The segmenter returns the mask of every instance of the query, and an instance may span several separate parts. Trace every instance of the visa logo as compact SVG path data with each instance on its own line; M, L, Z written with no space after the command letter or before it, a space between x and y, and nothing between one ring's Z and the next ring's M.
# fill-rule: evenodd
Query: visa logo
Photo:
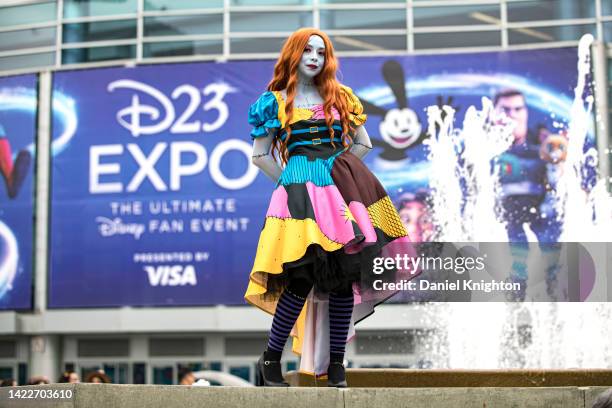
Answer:
M144 269L147 273L150 285L153 286L181 286L190 285L194 286L197 284L197 280L194 265L160 265L158 266L144 266Z

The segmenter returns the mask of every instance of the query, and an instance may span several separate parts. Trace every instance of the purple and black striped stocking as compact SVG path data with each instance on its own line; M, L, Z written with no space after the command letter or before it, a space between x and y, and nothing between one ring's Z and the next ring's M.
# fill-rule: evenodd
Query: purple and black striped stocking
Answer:
M287 290L284 290L280 297L275 312L268 342L268 350L274 351L282 353L287 339L293 326L303 307L305 302L305 299L299 297Z
M330 361L342 362L344 358L346 343L352 314L353 310L354 298L352 291L342 293L330 293L329 298L330 341Z

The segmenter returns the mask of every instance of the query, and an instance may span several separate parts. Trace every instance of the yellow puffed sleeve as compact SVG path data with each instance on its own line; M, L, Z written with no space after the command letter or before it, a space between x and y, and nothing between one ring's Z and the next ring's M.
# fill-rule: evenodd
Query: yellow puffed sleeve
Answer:
M350 87L341 84L341 92L345 97L349 111L349 118L355 126L359 126L364 124L367 119L367 114L363 113L363 107L358 97L355 95Z

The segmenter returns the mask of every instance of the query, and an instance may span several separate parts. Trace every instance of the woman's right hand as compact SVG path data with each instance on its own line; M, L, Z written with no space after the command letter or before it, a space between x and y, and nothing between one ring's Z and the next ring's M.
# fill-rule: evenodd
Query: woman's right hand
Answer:
M255 138L253 144L252 163L259 168L270 178L276 183L277 183L283 170L272 156L271 148L274 138L275 129L268 129L268 134L265 136Z

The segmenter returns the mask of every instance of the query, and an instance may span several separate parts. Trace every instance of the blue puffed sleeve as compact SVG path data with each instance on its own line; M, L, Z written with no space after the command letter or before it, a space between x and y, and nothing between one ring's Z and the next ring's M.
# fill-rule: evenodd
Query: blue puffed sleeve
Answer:
M280 128L281 124L278 118L278 103L274 94L270 91L266 91L250 106L248 116L248 123L254 126L250 134L252 139L265 136L266 136L269 128Z

